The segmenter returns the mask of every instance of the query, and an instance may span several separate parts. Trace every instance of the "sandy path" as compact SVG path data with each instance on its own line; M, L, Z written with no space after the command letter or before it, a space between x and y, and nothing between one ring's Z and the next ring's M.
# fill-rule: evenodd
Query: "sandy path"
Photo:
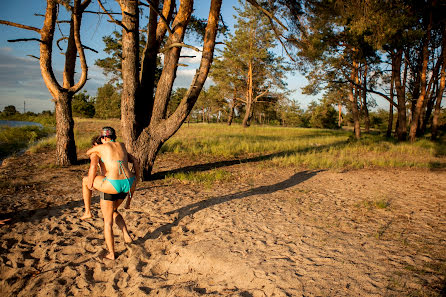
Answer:
M244 164L225 168L233 173L234 179L208 189L178 182L169 183L164 180L141 183L131 210L122 211L135 240L135 244L125 245L119 233L115 239L118 258L115 263L102 263L94 259L105 247L102 233L103 225L96 197L93 204L94 218L86 222L78 220L83 210L80 192L74 193L75 185L61 182L71 175L79 182L84 167L44 177L50 181L45 192L39 187L38 176L34 177L37 190L23 189L3 195L2 212L7 214L15 210L11 223L0 227L0 287L2 296L244 296L438 296L446 293L446 171L363 170L340 173L336 172L265 168ZM381 201L389 202L381 208L374 204ZM405 185L397 185L400 179L405 179Z

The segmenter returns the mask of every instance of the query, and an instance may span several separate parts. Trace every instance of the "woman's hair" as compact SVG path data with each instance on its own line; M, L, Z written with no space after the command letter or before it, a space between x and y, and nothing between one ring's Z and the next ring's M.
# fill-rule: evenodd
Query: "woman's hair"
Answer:
M117 139L116 138L116 133L114 129L112 127L106 126L107 127L103 127L101 133L101 137L107 137L113 140Z
M91 140L91 142L92 146L102 144L101 141L101 136L96 136L98 135L94 136L93 136Z

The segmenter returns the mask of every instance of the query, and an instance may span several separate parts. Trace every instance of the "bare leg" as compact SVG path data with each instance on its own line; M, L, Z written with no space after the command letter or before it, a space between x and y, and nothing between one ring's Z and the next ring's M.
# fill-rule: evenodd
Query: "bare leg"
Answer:
M83 198L84 202L85 210L84 214L80 219L84 220L92 217L91 210L91 202L92 190L89 189L87 185L88 183L88 177L84 177L83 180L82 186Z
M113 213L113 215L114 221L122 232L123 232L124 240L126 243L130 243L134 241L133 240L128 232L128 230L125 222L122 216L117 210L117 205ZM117 200L114 204L116 205L116 202L118 202ZM120 202L118 205L121 204Z
M136 182L134 182L130 190L130 192L126 200L126 202L124 206L125 209L130 209L130 204L136 188Z
M101 199L100 204L104 219L104 232L105 240L109 253L104 257L111 260L115 260L114 249L113 227L113 202L111 201L102 200Z

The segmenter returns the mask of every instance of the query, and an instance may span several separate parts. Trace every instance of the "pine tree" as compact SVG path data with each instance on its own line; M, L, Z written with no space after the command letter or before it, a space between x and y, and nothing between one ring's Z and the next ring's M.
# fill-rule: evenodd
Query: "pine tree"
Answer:
M238 13L234 36L230 33L220 57L216 58L213 66L212 77L214 81L224 89L231 89L228 96L233 95L232 109L235 105L235 100L244 104L245 114L243 120L243 126L248 127L250 124L255 104L262 101L276 92L286 89L286 84L283 79L288 68L281 57L277 57L272 51L275 46L275 37L269 26L267 18L255 8L246 3L242 5L242 9L237 9Z

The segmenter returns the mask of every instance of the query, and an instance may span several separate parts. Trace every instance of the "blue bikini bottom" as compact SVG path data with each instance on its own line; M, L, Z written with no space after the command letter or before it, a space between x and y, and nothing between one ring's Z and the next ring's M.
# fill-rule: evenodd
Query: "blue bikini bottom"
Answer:
M130 190L133 183L135 179L135 177L128 178L124 179L109 179L106 177L105 176L104 181L106 180L110 182L117 192L118 193L128 193Z

